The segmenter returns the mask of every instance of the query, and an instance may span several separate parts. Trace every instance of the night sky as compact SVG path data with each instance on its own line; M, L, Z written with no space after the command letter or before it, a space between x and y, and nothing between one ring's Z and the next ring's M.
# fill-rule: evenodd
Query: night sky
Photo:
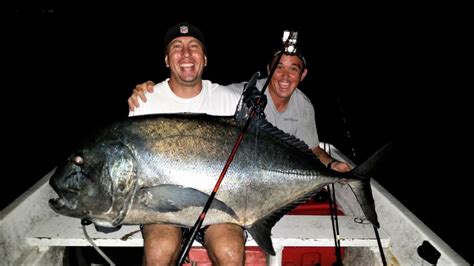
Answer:
M395 105L397 83L393 73L398 71L400 54L399 23L391 8L374 6L288 7L257 8L224 2L212 8L222 9L221 13L196 11L193 4L161 7L130 5L99 6L86 4L65 6L51 4L19 5L12 11L4 41L3 71L9 86L3 90L4 117L6 136L4 143L8 157L6 164L16 175L10 175L12 182L18 181L14 188L2 186L2 209L48 172L71 152L73 145L92 129L113 120L127 116L128 110L126 100L135 85L148 80L158 82L169 76L163 62L163 34L168 27L182 21L187 21L198 26L203 31L207 44L209 61L203 77L221 84L247 80L257 71L266 74L266 65L274 52L280 48L283 30L287 29L299 31L298 45L308 61L308 75L300 87L313 103L320 140L332 143L348 155L357 163L361 163L380 147L393 139L398 117ZM453 207L429 191L440 191L442 186L420 180L419 173L407 174L397 166L397 175L391 162L377 180L466 259L472 258L459 236L459 225L467 226L467 222L453 222L445 213L443 218L426 206L435 206L440 209ZM397 143L397 150L404 148Z

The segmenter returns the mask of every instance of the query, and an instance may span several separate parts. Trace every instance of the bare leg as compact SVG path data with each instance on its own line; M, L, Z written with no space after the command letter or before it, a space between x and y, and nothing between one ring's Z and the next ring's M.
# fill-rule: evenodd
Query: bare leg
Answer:
M143 265L176 265L182 241L182 233L181 228L169 225L157 224L148 224L143 227L144 245L144 250Z
M209 226L205 234L205 242L208 253L214 265L237 265L239 266L244 265L245 259L245 240L243 230L240 226L233 224L215 224Z

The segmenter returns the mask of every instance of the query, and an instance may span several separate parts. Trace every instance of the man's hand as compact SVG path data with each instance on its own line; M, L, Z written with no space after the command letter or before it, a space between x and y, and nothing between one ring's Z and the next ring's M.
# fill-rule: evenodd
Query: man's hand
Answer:
M153 86L155 85L153 81L147 81L143 83L136 85L131 96L128 99L129 110L133 112L134 110L140 106L138 98L139 98L144 102L148 101L147 100L145 94L145 92L153 93Z
M264 94L259 90L255 87L254 86L250 87L246 87L246 88L243 93L243 101L249 109L253 106L257 114L261 117L265 117L264 112L267 102L267 98L265 94Z
M349 164L345 163L347 162L336 161L330 165L331 169L340 172L347 172L353 169L352 168Z

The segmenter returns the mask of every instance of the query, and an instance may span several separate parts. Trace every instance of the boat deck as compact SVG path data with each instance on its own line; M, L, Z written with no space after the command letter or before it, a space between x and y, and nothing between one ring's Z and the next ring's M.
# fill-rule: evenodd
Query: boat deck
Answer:
M272 231L272 239L275 246L334 246L334 239L332 230L327 230L331 228L331 219L329 216L295 215L286 215L276 224ZM60 215L54 215L51 219L39 222L32 230L27 238L28 245L36 246L90 246L90 244L84 235L80 220ZM352 247L377 247L377 242L375 236L374 230L371 224L360 224L353 221L353 217L343 216L339 216L338 219L340 231L340 236L341 246ZM110 233L104 233L96 231L93 224L85 227L89 235L98 246L113 246L117 247L130 246L135 246L139 247L143 246L143 240L138 225L124 225L120 230ZM387 234L382 231L380 233L382 246L385 248L389 246L390 240ZM249 234L247 244L249 246L258 246ZM201 245L196 242L195 246Z

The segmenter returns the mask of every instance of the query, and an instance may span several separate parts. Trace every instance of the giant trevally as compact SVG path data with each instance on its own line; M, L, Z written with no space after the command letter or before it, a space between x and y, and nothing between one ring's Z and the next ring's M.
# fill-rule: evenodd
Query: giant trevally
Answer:
M165 223L187 227L192 227L206 202L224 166L242 128L242 123L232 117L220 117L205 115L171 114L131 117L114 123L100 130L87 141L58 167L49 182L60 198L49 201L52 209L61 214L88 220L99 226L114 227L123 224ZM260 117L252 121L229 168L204 221L203 226L216 223L233 223L244 227L267 253L275 255L271 239L271 229L285 213L311 197L326 185L337 182L345 182L352 187L366 217L374 226L379 226L369 183L370 179L366 177L371 162L362 165L349 173L340 173L327 169L315 156L304 142L283 132Z

